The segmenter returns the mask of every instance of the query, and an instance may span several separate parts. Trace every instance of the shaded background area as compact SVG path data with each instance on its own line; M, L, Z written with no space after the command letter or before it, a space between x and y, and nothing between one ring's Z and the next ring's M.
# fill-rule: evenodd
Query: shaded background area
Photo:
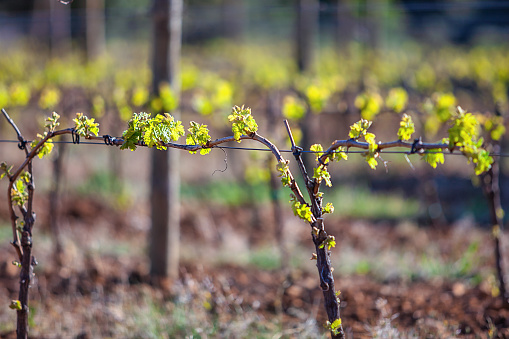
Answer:
M307 225L292 215L287 191L271 192L268 153L216 148L207 156L181 153L182 238L180 278L160 290L148 284L149 178L149 150L123 151L104 145L57 144L53 158L36 161L37 246L37 280L33 289L32 333L36 336L69 336L156 337L164 332L175 338L188 335L245 337L251 335L300 337L324 335L324 316L313 262ZM400 117L386 103L392 88L403 88L409 96L405 109L416 121L418 135L431 142L446 136L445 124L434 131L427 123L446 94L453 93L454 99L445 105L446 112L458 105L471 112L506 115L509 78L509 3L502 1L302 1L302 20L307 20L306 32L298 32L296 1L191 1L184 2L183 27L181 118L186 128L190 120L208 124L213 139L231 134L226 118L234 104L250 106L259 125L259 131L282 149L290 149L282 120L289 117L296 136L302 128L302 145L347 138L350 125L361 118L357 97L365 92L382 99L372 130L380 141L396 140ZM508 316L497 303L487 204L471 166L462 157L449 155L435 171L417 155L386 154L374 172L359 154L350 154L348 161L331 166L333 188L325 188L325 200L333 202L336 210L326 223L339 242L333 257L337 282L342 294L342 317L348 332L356 336L397 331L408 336L468 334L474 332L506 333ZM77 111L96 117L103 134L120 136L133 112L152 111L150 57L152 15L150 1L76 0L68 7L54 1L5 1L0 2L0 101L29 139L40 133L44 117L55 111L62 115L62 127L67 127ZM6 206L0 206L0 236L1 241L0 287L4 304L15 297L17 272L11 265L10 230ZM279 271L281 256L272 209L274 193L282 205L284 240L289 252L290 279ZM288 100L319 106L300 120L283 110ZM23 159L14 143L0 142L1 161L17 163ZM55 265L53 224L58 224L65 256L62 265ZM0 311L0 332L8 336L14 325L14 314L7 310ZM501 158L502 206L507 207L507 158ZM4 120L0 120L0 140L16 139ZM70 308L69 316L50 323L46 317L57 319ZM55 169L59 168L57 198L55 198ZM308 163L313 163L313 155L305 154Z

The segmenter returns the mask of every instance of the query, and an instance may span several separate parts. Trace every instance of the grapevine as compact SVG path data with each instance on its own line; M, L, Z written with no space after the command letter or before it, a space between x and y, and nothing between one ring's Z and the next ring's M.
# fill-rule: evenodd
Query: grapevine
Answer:
M479 175L490 169L493 159L483 147L483 139L479 137L479 123L475 116L458 107L456 113L451 116L448 137L439 143L425 143L418 139L413 142L408 141L414 132L415 128L410 115L403 114L397 134L398 140L384 143L376 141L376 136L367 130L373 125L371 121L363 119L350 126L349 139L337 140L326 150L319 144L312 145L310 150L315 153L316 165L310 178L301 158L301 149L296 145L288 123L285 124L292 144L293 154L305 183L310 200L307 202L289 167L289 161L283 158L279 149L267 139L258 134L258 126L249 108L234 106L229 117L233 135L213 140L210 136L207 126L191 121L187 134L181 122L168 113L153 116L148 113L134 113L128 122L127 128L118 139L109 137L111 144L133 151L140 147L156 148L164 151L170 147L196 153L207 154L215 147L223 143L250 139L261 143L271 151L277 161L276 169L280 175L282 185L291 189L290 204L295 215L309 224L316 252L313 256L317 261L321 287L325 298L328 321L326 325L334 336L344 337L341 319L339 315L339 301L335 290L329 251L337 245L336 238L326 232L323 215L333 213L335 209L331 203L323 204L323 193L319 191L322 183L330 187L332 182L328 167L332 162L349 159L347 153L350 148L365 149L364 157L371 168L376 168L379 155L386 149L397 147L408 148L410 154L416 153L424 156L424 160L434 167L444 161L443 152L458 149L467 159L475 165L475 173ZM22 275L26 280L34 261L31 258L31 233L34 222L31 210L31 202L34 190L32 169L32 161L35 156L43 157L50 153L53 147L52 140L55 136L66 134L78 135L91 140L105 139L106 136L99 136L99 125L94 118L90 118L81 113L76 114L73 128L57 130L59 115L54 113L46 121L45 130L29 146L7 113L3 110L4 115L16 131L26 153L26 159L13 173L12 166L1 163L2 177L9 178L8 200L10 208L13 233L13 244L18 254L19 260L16 265L21 267ZM28 287L23 285L20 291L20 299L12 302L12 308L18 309L20 317L17 321L26 321L26 311L28 307ZM23 223L18 224L14 207L18 207L25 218ZM175 143L186 134L186 144Z

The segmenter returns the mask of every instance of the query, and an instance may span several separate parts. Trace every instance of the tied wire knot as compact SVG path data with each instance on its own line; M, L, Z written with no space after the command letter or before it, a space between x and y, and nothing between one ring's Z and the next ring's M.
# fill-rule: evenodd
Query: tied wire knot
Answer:
M107 145L114 146L115 144L115 142L116 138L109 135L103 135L104 143Z
M303 148L298 146L293 146L292 148L292 152L295 157L297 157L301 155L303 150Z
M73 128L71 133L72 139L73 144L79 144L80 142L80 135L78 134L77 133L75 129Z
M27 140L20 138L19 140L18 147L20 150L24 150L26 149L26 145L28 142Z
M421 141L420 137L419 139L418 137L417 140L416 138L412 144L411 149L409 153L410 154L415 154L418 150L418 146L420 145Z

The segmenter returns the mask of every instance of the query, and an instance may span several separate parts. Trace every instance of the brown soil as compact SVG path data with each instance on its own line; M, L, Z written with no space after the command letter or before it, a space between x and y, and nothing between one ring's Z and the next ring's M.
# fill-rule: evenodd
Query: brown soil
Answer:
M207 210L204 220L187 207L183 217L183 252L196 248L197 258L193 260L193 253L186 253L178 281L150 281L143 245L147 229L136 219L145 212L136 210L123 214L94 201L71 198L63 205L63 224L73 226L63 230L66 253L64 268L57 268L52 263L51 241L45 241L37 248L37 239L47 239L49 235L42 233L33 236L40 266L36 270L36 279L31 292L32 304L38 307L31 333L38 338L70 337L87 338L100 336L121 337L139 337L145 331L124 333L120 330L129 317L128 310L148 294L158 303L176 305L184 296L188 296L189 318L203 312L207 322L217 324L217 332L201 337L246 337L245 329L235 332L233 324L238 324L238 317L249 318L251 326L264 327L268 337L312 337L326 332L322 325L326 319L322 304L322 296L314 270L303 267L291 269L287 275L278 270L263 270L251 264L218 263L205 258L201 247L217 248L224 245L224 237L234 236L254 248L273 242L270 213L265 209L258 209L258 217L254 218L252 208L228 208L217 211ZM335 272L336 286L341 292L341 316L348 338L381 337L397 329L401 337L432 338L460 337L509 338L509 309L504 306L501 299L492 296L492 285L486 275L479 284L472 284L468 276L451 279L438 276L428 279L401 276L381 278L369 273L341 275ZM338 248L348 245L363 251L376 246L379 250L414 251L436 244L442 256L453 258L468 245L468 237L480 237L479 257L491 251L488 232L480 229L459 229L457 225L441 229L427 228L410 229L385 223L366 222L361 224L337 220L329 222L330 232L338 237ZM0 253L0 291L3 306L16 297L18 288L16 267L11 264L15 253L5 244ZM1 338L15 338L12 312L5 306L0 309ZM105 238L113 243L127 243L127 253L114 253L103 250L86 250L99 238ZM311 253L308 230L297 220L290 227L296 227L294 242ZM73 318L67 322L75 325L59 328L50 324L60 321L65 324L65 317ZM111 304L120 305L116 313L110 310ZM199 228L208 219L207 232ZM187 336L185 329L173 336ZM0 209L0 218L6 219L5 211ZM256 219L268 221L252 226ZM480 265L491 265L489 261Z

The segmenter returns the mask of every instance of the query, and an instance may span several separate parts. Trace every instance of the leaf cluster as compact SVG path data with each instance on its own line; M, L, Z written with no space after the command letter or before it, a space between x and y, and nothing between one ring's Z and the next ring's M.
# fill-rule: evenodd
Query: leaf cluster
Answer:
M306 221L311 222L312 220L312 214L310 206L309 205L300 203L293 194L290 195L291 199L290 201L294 215Z
M354 103L356 107L360 110L361 117L367 120L371 120L379 113L381 109L383 104L383 100L379 93L374 91L370 91L359 94L356 98Z
M331 331L334 335L338 335L341 330L342 321L340 317L333 322L331 323L328 321L326 322L325 327Z
M331 153L320 163L313 170L313 177L319 185L323 180L328 187L332 187L331 176L327 169L327 165L334 160L338 161L342 159L348 160L348 155L344 152L347 150L343 147L341 147L336 151ZM315 153L315 160L318 161L322 156L324 154L322 144L315 144L310 147L310 151Z
M328 235L326 239L319 245L319 248L322 248L327 247L328 251L329 250L334 247L335 247L336 244L335 237L331 235Z
M258 126L254 118L251 113L251 109L247 107L246 108L237 106L233 106L232 113L228 116L228 120L232 123L232 131L234 134L234 139L239 142L242 135L248 135L254 133L258 130Z
M402 87L398 87L396 88L392 88L389 92L387 97L386 98L385 103L386 107L387 107L392 110L396 113L401 113L405 108L407 104L408 100L408 95L405 89L401 88Z
M306 112L306 107L304 102L300 99L293 96L287 95L283 100L282 114L286 118L293 121L299 121L305 116Z
M77 134L85 138L90 135L94 135L97 136L99 132L99 123L96 123L94 118L89 118L82 113L77 113L76 118L72 120L76 123L74 129Z
M197 145L206 146L211 139L207 125L201 124L191 121L190 124L189 132L186 137L186 144L191 145ZM203 148L199 151L201 155L206 155L212 150L209 148ZM190 151L191 155L197 152Z
M457 146L463 154L467 157L467 159L475 164L475 174L478 175L483 173L490 169L494 159L490 156L488 151L482 148L483 144L483 138L479 138L480 129L479 122L473 114L465 112L461 107L458 107L454 118L452 127L450 127L448 131L449 135L449 147L452 151Z
M362 136L369 145L368 151L363 154L369 166L375 170L378 163L376 159L378 158L378 146L375 141L375 134L367 132L368 128L371 126L372 122L364 119L362 119L351 126L349 134L350 138L357 140Z
M5 162L1 162L3 163L0 163L0 172L1 170L0 176L0 180L5 176L10 177L11 175L11 171L13 167L12 165L10 166L8 166Z
M289 161L287 160L285 161L279 161L276 166L276 168L278 172L278 176L281 177L281 182L284 187L290 187L291 185L291 180L289 168Z
M23 172L15 182L12 188L11 193L12 201L13 205L22 206L28 201L28 184L30 181L31 175L27 172Z
M412 120L411 116L408 115L404 113L400 122L400 127L398 130L397 134L400 140L407 141L405 140L410 140L412 135L415 131L415 126Z
M162 114L158 114L152 118L150 113L140 112L142 113L134 113L132 118L128 121L128 129L123 132L123 137L124 141L120 148L134 151L139 143L142 142L149 148L154 147L161 150L165 150L168 148L164 145L173 141L176 141L185 134L184 128L181 123L168 113Z

